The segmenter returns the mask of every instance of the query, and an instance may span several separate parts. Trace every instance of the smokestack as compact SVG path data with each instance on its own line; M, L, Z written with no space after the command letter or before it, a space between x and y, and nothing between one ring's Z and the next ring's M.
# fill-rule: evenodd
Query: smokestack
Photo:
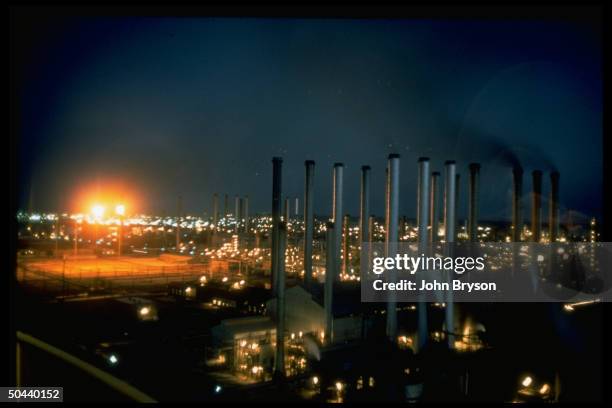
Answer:
M399 154L391 154L388 156L387 175L386 202L386 234L385 257L395 257L397 251L399 211L399 182L400 158ZM397 340L397 321L396 298L394 291L388 294L387 311L386 334L389 340L395 343ZM395 270L391 271L392 278L395 278Z
M340 251L341 247L342 231L341 224L342 226L343 202L343 175L344 165L341 163L335 163L333 169L333 212L332 216L334 224L337 226L334 230L334 246L335 254L334 258L336 263L334 267L335 279L339 280L341 267Z
M216 227L218 223L218 219L219 213L218 214L219 209L218 194L216 193L214 193L213 198L213 225Z
M372 244L374 241L374 237L375 217L371 214L368 218L368 235L367 240L370 244L368 250L368 260L367 258L368 265L371 265L372 261L372 254L373 250L372 248ZM368 270L367 268L366 271Z
M278 259L278 284L276 302L277 327L276 334L276 347L275 370L275 376L278 378L285 378L284 347L285 317L285 253L287 233L286 222L281 222L276 225L279 232Z
M541 214L542 210L541 205L542 183L542 171L538 170L534 170L532 173L532 203L531 224L532 238L535 243L539 242L541 238Z
M445 166L445 183L444 208L445 242L447 246L448 255L452 256L452 245L448 244L455 242L456 232L456 211L457 207L456 203L457 193L456 194L457 186L456 165L455 161L446 161ZM455 338L453 334L454 330L454 307L452 299L452 291L448 291L445 312L445 317L446 327L448 334L447 339L449 348L453 350Z
M290 200L287 196L287 198L285 198L284 207L284 211L283 216L284 222L288 223L290 218Z
M456 239L458 235L458 230L460 203L460 174L458 173L456 174L455 185L455 223L454 228L455 234L454 238Z
M478 232L477 228L478 224L478 205L479 183L480 164L476 163L471 163L469 166L470 175L469 182L468 220L468 236L470 242L478 242Z
M238 195L235 195L235 197L234 202L235 200L234 209L235 229L235 233L239 233L239 224L241 216L240 211L240 199Z
M417 213L418 241L419 253L425 253L429 242L428 231L429 222L428 217L430 209L428 203L430 196L429 186L430 176L430 165L429 158L421 157L418 161L418 177L417 200ZM425 345L428 335L427 303L423 301L419 300L418 305L418 351Z
M522 185L523 169L518 165L513 168L513 184L512 219L512 228L513 232L512 239L513 242L520 242L522 219Z
M224 212L223 217L226 218L229 213L229 200L227 192L224 196Z
M558 237L559 229L559 181L560 175L558 171L554 171L550 173L551 184L549 206L549 230L550 242L556 242Z
M297 220L299 213L299 198L297 197L295 197L295 216Z
M370 186L370 166L365 165L361 167L361 186L360 209L359 231L360 237L360 244L367 241L369 234L369 229L368 220L370 209L369 210L370 202L369 204Z
M430 212L430 222L432 227L430 234L430 242L434 243L438 241L439 217L439 186L440 172L433 172L431 175Z
M313 208L314 200L314 169L315 163L312 159L305 161L306 178L305 183L304 208L304 282L307 289L310 289L312 278L312 260L313 244L314 222Z
M272 255L271 259L272 277L272 291L273 297L277 296L278 290L279 262L279 242L280 238L279 231L279 227L281 215L281 199L282 177L282 158L278 157L274 157L272 161L273 163L273 175L272 198L272 224L271 251Z
M180 231L181 227L180 225L182 217L182 197L183 196L179 195L177 201L177 217L176 238L176 250L178 253L180 246Z
M244 199L244 209L243 214L245 225L244 224L244 229L248 234L249 228L249 197L247 194Z
M240 218L240 199L238 195L235 195L235 202L234 217L237 223Z
M345 214L343 218L343 274L349 274L350 270L349 263L349 215Z
M425 248L428 241L428 228L429 222L428 218L429 208L428 201L430 193L429 188L429 158L423 157L418 159L418 175L417 198L417 215L418 237L419 247Z
M324 300L325 322L325 339L330 345L333 341L333 316L332 312L333 302L333 284L336 274L334 270L336 265L335 256L336 252L334 247L335 241L335 230L333 222L326 222L326 268L324 288Z
M244 198L241 197L239 200L239 221L242 222L244 218Z

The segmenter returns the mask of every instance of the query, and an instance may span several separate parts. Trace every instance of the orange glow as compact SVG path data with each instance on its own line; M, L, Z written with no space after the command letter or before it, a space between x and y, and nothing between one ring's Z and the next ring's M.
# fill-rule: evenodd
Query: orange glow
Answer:
M107 181L96 183L92 185L85 185L78 187L72 197L71 211L78 213L87 213L92 214L98 218L104 216L125 215L127 208L132 214L138 209L139 199L138 194L134 188L122 182L112 181ZM106 209L110 209L110 211L103 211ZM100 215L100 208L102 211Z

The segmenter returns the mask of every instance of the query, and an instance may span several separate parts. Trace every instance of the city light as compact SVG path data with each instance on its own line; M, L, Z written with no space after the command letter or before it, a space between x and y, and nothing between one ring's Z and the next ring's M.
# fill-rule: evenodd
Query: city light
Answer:
M111 354L108 359L109 361L112 365L116 365L118 362L119 361L117 356L115 354Z
M121 216L125 215L125 205L121 204L118 204L115 208L116 215L117 214Z
M543 395L548 394L550 390L550 387L547 383L543 384L539 390L539 393Z
M533 380L530 376L526 376L522 381L521 383L524 387L528 387L532 384Z

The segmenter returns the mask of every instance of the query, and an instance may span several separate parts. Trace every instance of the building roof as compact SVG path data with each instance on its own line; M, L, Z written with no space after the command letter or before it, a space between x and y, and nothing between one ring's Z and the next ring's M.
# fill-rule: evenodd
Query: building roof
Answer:
M261 316L250 316L245 317L226 319L222 320L220 324L212 328L212 331L214 336L221 340L230 340L240 336L242 334L270 331L270 332L275 331L276 327L274 322L269 317Z

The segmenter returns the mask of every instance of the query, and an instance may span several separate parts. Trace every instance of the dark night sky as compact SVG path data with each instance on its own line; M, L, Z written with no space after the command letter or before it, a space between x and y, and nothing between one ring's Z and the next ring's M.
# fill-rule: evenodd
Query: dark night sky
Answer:
M213 192L250 195L251 213L271 210L271 158L276 155L284 158L283 188L286 195L303 197L304 159L316 160L316 213L330 213L332 163L345 162L345 210L352 215L358 214L359 172L362 164L372 165L372 212L383 215L384 173L387 153L401 153L401 211L411 218L415 215L417 157L430 156L433 170L442 170L444 160L455 159L462 177L461 191L465 200L468 162L481 162L481 217L502 220L510 217L511 161L518 160L525 169L524 192L531 188L530 170L557 168L561 174L561 205L588 215L602 215L602 113L601 28L561 21L325 20L308 19L101 18L60 20L40 26L23 51L20 89L21 125L19 161L20 207L47 210L70 207L77 187L123 183L133 187L140 198L139 211L175 213L176 194L182 194L187 212L210 211ZM544 192L548 192L549 178L545 174Z

